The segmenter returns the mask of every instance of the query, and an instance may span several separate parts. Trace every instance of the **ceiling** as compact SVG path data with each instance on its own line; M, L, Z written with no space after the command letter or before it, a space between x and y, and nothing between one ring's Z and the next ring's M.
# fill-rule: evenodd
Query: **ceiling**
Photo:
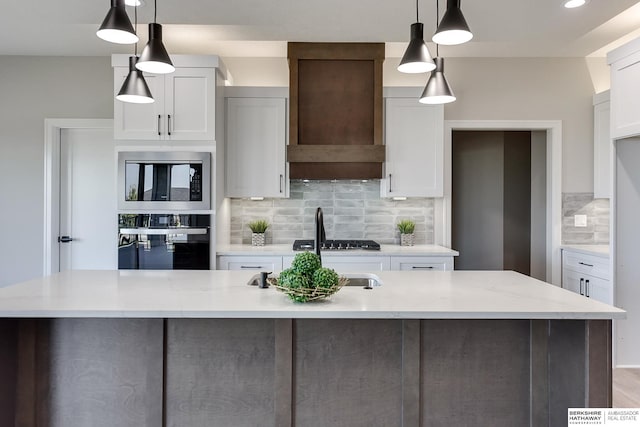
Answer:
M158 0L158 22L164 25L164 42L172 54L218 54L222 56L286 56L286 41L365 42L387 42L387 57L400 57L409 38L409 27L416 19L415 1L400 0ZM487 57L531 57L604 55L616 40L640 32L640 2L633 0L592 0L583 8L567 9L562 6L562 0L462 0L462 9L474 35L472 42L460 46L440 47L444 56ZM0 19L0 55L21 55L106 56L112 53L130 53L134 47L113 45L97 38L94 34L109 8L109 0L33 0L4 2ZM428 42L435 28L435 0L420 0L420 21L425 24L425 38ZM143 44L146 40L146 24L153 19L153 0L145 0L146 4L139 8L139 30ZM129 14L133 22L133 8L127 7ZM446 1L440 0L441 14Z

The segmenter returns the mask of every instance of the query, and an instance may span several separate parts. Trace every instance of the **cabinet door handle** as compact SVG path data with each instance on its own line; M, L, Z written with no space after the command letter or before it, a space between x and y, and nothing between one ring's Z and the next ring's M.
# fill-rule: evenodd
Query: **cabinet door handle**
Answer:
M281 193L283 193L283 174L280 174L279 176L280 180L280 184L279 191Z
M392 174L389 174L389 193L393 192L392 191Z
M586 297L590 297L590 292L589 287L590 289L590 282L588 278L585 282L585 293Z
M241 269L261 269L264 267L260 266L247 266L243 265L242 264Z
M172 115L168 114L168 125L167 127L168 135L171 136L171 116Z
M580 295L584 295L583 286L584 288L584 280L582 277L580 280L580 285L579 292L580 290Z
M412 269L432 269L435 267L431 266L412 266Z
M157 120L157 128L158 136L162 135L161 134L161 115L158 115Z
M593 265L592 264L588 264L583 262L579 262L579 264L585 266L589 267L593 267Z

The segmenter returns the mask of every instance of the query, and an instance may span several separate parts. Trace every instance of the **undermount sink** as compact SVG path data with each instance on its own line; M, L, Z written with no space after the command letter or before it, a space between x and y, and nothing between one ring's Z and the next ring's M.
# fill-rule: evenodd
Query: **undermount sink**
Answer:
M383 283L377 275L369 273L344 273L339 275L348 279L346 286L359 286L365 289L372 289L376 287L382 286ZM260 284L261 278L260 274L255 274L257 275L252 276L247 284L249 285L256 286Z
M383 283L377 275L369 273L345 273L340 275L349 279L349 280L346 286L360 286L366 289L372 289L376 287L382 286Z

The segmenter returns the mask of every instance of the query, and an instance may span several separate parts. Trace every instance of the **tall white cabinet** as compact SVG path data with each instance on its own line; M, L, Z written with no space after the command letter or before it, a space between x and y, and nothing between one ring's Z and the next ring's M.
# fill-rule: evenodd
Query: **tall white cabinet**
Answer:
M259 197L282 198L288 196L288 177L286 159L287 129L287 88L228 88L226 94L226 197Z
M638 221L638 212L640 212L640 158L640 37L610 52L606 58L611 67L611 87L610 92L611 114L611 127L615 157L612 162L614 169L614 188L611 201L613 267L616 305L626 311L626 319L614 321L615 342L614 351L616 366L640 367L640 341L637 337L640 329L640 287L637 282L640 275L640 264L638 256L638 241L640 241L640 227Z
M384 129L386 150L385 177L381 182L381 197L443 197L444 137L444 106L425 105L418 102L417 96L408 97L407 88L386 88L384 105L385 125Z
M594 114L594 198L610 198L611 188L611 168L610 164L611 160L612 147L610 119L610 99L609 90L593 96Z
M164 75L144 74L145 78L155 102L150 104L139 104L125 103L114 99L114 138L120 140L161 140L192 141L207 140L212 141L216 139L215 127L216 123L215 103L216 89L216 71L220 70L221 64L217 56L203 56L177 55L171 56L177 71ZM128 73L128 55L112 55L112 63L114 70L114 95L118 93Z

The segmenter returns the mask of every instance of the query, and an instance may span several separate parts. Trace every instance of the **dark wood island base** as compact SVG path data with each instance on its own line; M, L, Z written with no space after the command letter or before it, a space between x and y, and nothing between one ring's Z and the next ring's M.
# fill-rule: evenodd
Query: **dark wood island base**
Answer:
M0 426L43 427L273 426L277 427L376 426L567 426L567 407L611 407L611 320L502 320L268 319L166 319L66 318L62 319L0 319Z

